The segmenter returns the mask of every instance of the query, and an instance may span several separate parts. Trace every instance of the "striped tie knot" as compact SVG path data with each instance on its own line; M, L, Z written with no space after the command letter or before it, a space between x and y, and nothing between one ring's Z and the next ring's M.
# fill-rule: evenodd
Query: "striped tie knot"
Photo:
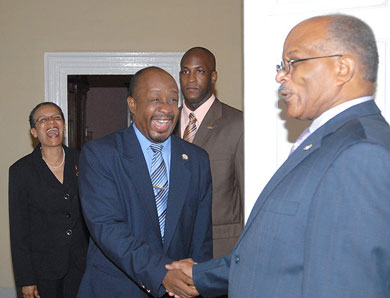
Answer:
M195 113L190 113L189 116L189 120L194 122L195 124L197 120L194 114Z
M154 154L155 154L162 151L163 145L159 144L155 144L153 142L150 146L150 147Z
M197 129L197 128L196 124L197 120L194 114L190 112L189 117L189 121L187 127L186 127L183 135L183 139L187 141L192 143L196 133Z

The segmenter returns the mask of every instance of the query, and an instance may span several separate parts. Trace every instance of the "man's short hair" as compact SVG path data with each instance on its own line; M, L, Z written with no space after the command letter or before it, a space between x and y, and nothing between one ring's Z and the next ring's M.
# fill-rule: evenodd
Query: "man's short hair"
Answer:
M134 93L136 88L138 84L139 78L145 71L152 69L164 71L164 70L156 66L151 66L142 69L138 71L132 76L130 81L129 88L128 96L129 96L134 98Z
M363 79L376 83L377 78L378 66L379 61L377 47L374 34L371 28L363 21L355 17L347 15L337 14L335 15L330 15L330 22L328 28L328 32L330 35L331 40L342 46L344 50L357 54L363 67L362 73Z
M36 121L35 117L35 113L40 107L48 105L51 105L57 108L59 111L63 121L65 121L64 115L62 110L58 105L53 102L43 102L34 107L30 113L29 118L30 127L33 128L35 127Z
M186 51L181 60L182 63L182 61L187 55L189 53L193 51L201 51L205 52L210 59L211 61L211 67L212 67L211 71L215 71L216 69L216 60L215 56L211 51L206 48L198 46L196 47L194 47Z

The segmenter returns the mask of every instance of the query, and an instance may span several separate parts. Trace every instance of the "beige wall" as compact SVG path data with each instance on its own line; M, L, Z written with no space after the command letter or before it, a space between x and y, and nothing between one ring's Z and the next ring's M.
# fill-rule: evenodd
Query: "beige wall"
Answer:
M27 121L28 114L34 105L44 100L44 52L62 51L66 52L93 51L102 52L171 51L184 51L193 46L199 45L207 47L216 55L219 78L217 86L218 96L224 101L238 108L242 109L242 0L168 0L162 1L134 0L94 1L90 0L76 1L39 0L31 1L24 0L18 1L0 0L0 135L2 147L0 157L0 287L13 287L13 278L10 258L8 216L8 168L12 163L32 150Z

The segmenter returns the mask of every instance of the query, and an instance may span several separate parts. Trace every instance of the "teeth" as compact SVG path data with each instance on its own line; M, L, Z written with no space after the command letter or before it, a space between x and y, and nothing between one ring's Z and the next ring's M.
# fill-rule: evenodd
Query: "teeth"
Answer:
M162 123L168 123L168 120L156 120L157 122Z
M57 128L51 128L46 131L46 132L49 137L56 137L59 133L59 129Z

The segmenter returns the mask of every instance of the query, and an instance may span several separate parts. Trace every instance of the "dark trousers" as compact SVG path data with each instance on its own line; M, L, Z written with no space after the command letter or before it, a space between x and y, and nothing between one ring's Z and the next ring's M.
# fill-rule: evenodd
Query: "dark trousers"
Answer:
M63 278L55 280L38 280L37 285L38 292L41 298L76 298L77 294L80 284L82 278L83 272L77 268L70 268L67 274Z

